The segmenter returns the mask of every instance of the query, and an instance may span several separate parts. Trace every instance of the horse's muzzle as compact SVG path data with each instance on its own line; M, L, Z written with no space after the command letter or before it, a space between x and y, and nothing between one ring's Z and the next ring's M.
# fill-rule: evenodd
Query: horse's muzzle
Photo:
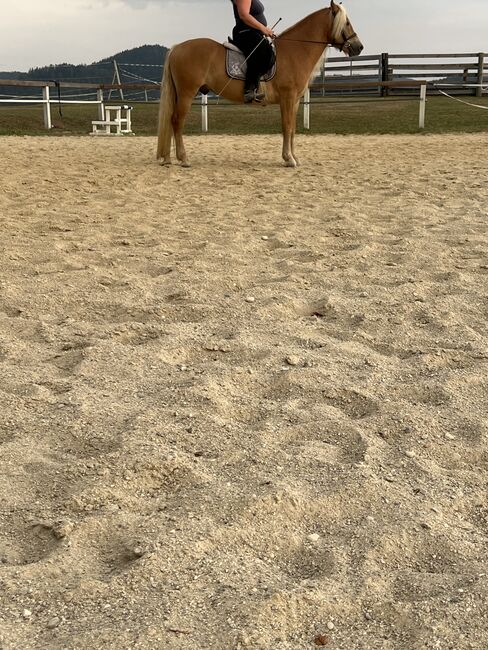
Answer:
M363 45L359 39L359 38L355 37L350 40L344 48L344 52L345 52L347 56L359 56L364 49Z

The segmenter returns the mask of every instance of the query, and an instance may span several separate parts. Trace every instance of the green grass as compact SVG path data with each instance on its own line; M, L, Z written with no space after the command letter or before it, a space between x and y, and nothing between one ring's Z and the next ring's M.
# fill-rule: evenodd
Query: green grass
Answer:
M407 101L391 98L375 101L354 98L347 100L340 98L328 98L324 100L315 100L311 108L311 134L389 134L418 133L418 119L419 103L417 99ZM97 119L97 108L85 105L73 106L66 105L62 107L63 117L59 116L57 107L53 105L51 111L54 128L48 133L43 127L43 114L41 106L0 106L0 135L87 135L91 130L91 120ZM209 132L215 134L257 134L280 133L280 116L278 106L258 107L235 106L224 102L217 104L212 100L209 104ZM443 97L430 97L427 104L425 133L470 132L488 132L488 111L467 106ZM156 135L158 106L154 104L135 104L132 116L134 132L138 135ZM187 120L186 133L201 134L201 111L199 105L194 105ZM488 107L488 98L464 97L465 100ZM303 108L300 108L297 121L298 131L303 132Z

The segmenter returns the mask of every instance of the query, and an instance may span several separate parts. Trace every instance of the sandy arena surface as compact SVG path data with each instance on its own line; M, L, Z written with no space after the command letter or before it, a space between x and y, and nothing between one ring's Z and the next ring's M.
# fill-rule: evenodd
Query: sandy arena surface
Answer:
M154 162L155 138L0 138L1 219L0 328L0 647L4 650L55 649L311 649L321 644L337 650L487 649L488 645L487 359L487 135L392 137L298 137L301 167L295 171L280 166L280 137L194 137L186 140L193 169L161 168Z

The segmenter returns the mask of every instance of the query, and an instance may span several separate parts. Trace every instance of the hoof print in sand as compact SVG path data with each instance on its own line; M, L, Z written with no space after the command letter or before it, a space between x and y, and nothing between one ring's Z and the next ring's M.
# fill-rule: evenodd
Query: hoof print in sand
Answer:
M335 563L332 552L328 549L315 544L310 544L294 552L283 564L283 568L290 577L301 580L313 580L332 576L336 570Z
M10 527L8 523L5 526L5 534L0 535L0 557L5 564L18 565L25 565L34 564L43 560L50 556L60 544L61 537L57 532L56 526L49 523L41 522L37 522L25 525L12 521Z
M360 329L366 319L364 313L348 313L340 304L334 305L327 297L314 302L299 306L296 311L301 316L313 319L320 323L326 333L335 339L341 341L346 341L350 340L352 333Z
M330 405L343 411L346 415L352 419L361 419L375 414L378 410L378 405L371 399L355 391L337 391L333 392L329 391L324 393L324 400Z
M418 385L419 386L411 387L404 392L405 399L414 404L418 404L428 406L441 406L449 402L451 398L450 396L442 387L438 386Z
M76 342L63 344L60 352L50 359L50 362L59 370L68 374L74 374L79 366L81 365L86 355L85 349L91 347L91 343L84 341L74 341Z

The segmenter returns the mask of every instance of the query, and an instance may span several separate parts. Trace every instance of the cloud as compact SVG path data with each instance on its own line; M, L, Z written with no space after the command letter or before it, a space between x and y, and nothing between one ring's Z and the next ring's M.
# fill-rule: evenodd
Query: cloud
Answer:
M187 4L200 3L202 4L206 2L208 3L208 0L119 0L123 3L137 9L143 9L151 5L157 5L164 6L180 4Z
M51 0L47 4L37 0L14 0L2 17L2 36L0 52L0 70L25 70L31 67L63 62L84 63L104 58L116 52L147 43L159 43L168 46L191 38L208 37L222 42L231 31L234 21L230 0ZM382 52L475 52L486 50L486 36L488 20L488 0L411 0L404 2L381 0L343 0L355 27L365 46L367 55ZM329 0L263 0L268 21L272 24L281 16L280 28L285 29L321 6L331 4ZM19 47L18 36L21 32L24 45Z
M137 10L143 10L152 7L156 7L165 8L170 7L174 8L183 5L194 4L198 4L202 5L206 4L219 2L219 0L86 0L80 4L84 8L94 10L101 5L105 7L108 7L122 4Z

